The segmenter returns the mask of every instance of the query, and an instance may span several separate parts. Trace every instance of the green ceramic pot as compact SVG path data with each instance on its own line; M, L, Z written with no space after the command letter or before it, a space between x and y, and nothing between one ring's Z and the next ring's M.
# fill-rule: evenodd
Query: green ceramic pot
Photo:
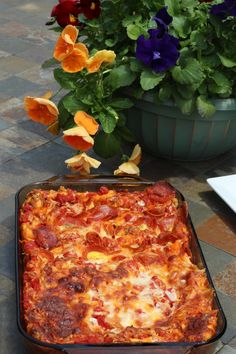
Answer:
M210 159L226 152L236 146L236 99L222 99L214 100L216 107L216 112L211 118L202 118L196 111L190 115L184 115L176 106L171 103L157 105L154 101L152 94L146 93L141 100L135 100L135 105L127 111L127 125L133 133L144 150L155 156L178 160L193 161Z

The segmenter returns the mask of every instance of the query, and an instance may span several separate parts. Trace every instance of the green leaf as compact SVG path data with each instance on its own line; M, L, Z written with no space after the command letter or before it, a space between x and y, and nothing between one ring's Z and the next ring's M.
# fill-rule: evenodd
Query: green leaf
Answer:
M120 150L120 141L113 133L109 134L106 133L102 131L101 131L95 136L94 149L95 153L104 158L108 158L113 156L117 154Z
M165 77L165 73L155 73L150 70L146 69L146 70L142 72L140 79L140 83L143 90L148 90L152 89L158 85L163 79Z
M177 15L178 13L179 8L180 6L180 2L175 0L165 0L165 4L168 8L168 13L172 15L173 17L173 15Z
M130 61L130 69L135 72L140 72L143 68L143 64L135 58L131 58Z
M181 84L188 85L190 85L198 83L200 87L201 82L204 78L204 74L202 68L200 64L196 59L192 58L191 58L187 60L186 61L185 66L181 67L179 66L175 66L171 71L171 72L173 79Z
M119 116L119 118L117 122L117 126L122 127L126 125L126 118L124 114L122 113L120 113Z
M64 98L60 100L57 105L59 112L58 120L59 124L59 128L64 130L68 129L68 125L71 121L73 125L72 126L74 125L74 121L71 115L66 109L64 106L63 101Z
M191 32L190 38L191 44L192 47L196 47L199 51L200 48L202 50L207 48L208 44L205 38L205 37L204 33L200 32L200 28L199 30L195 30Z
M180 109L183 114L190 114L194 110L195 98L193 97L190 99L185 99L179 95L179 94L175 92L173 95L174 95L175 102L176 104Z
M100 112L98 116L97 116L101 124L104 131L104 132L109 134L112 133L116 126L117 122L116 118L112 115L108 113Z
M134 80L135 80L136 76L130 69L127 65L122 65L118 67L111 70L108 76L104 79L104 83L112 87L113 90L115 90L121 87L123 87L131 85Z
M59 63L56 59L52 58L46 60L42 63L41 67L44 69L48 69L47 68L60 64Z
M117 126L117 129L116 127L115 132L119 137L128 142L135 142L136 140L132 132L125 126Z
M127 26L127 34L129 38L133 40L137 40L140 35L145 34L145 32L142 26L138 24L131 24Z
M210 75L210 78L214 81L209 84L209 88L210 92L220 94L226 94L230 95L232 90L231 83L229 80L223 73L219 72L214 72L214 73Z
M75 95L77 99L83 103L88 106L94 106L95 104L95 100L96 98L94 94L91 89L90 89L88 84L84 86L80 86L76 88L76 93ZM96 83L92 82L92 85L95 86L96 89L97 87Z
M220 58L221 62L225 67L230 68L235 67L236 65L236 61L225 57L221 55L218 52L218 57Z
M185 16L175 16L173 20L173 27L174 27L176 31L178 36L184 38L188 37L187 36L191 31L191 27L189 21L189 19Z
M160 88L158 96L160 100L164 102L165 101L166 101L171 98L172 89L171 85L172 84L166 83Z
M77 113L75 112L82 110L82 111L86 111L88 107L80 101L73 95L66 95L63 100L63 104L67 111L71 113L73 115Z
M105 41L105 45L108 47L112 47L118 42L118 38L115 38L111 39L106 39Z
M215 112L215 106L203 96L202 95L198 97L196 102L198 111L201 116L207 118L214 114Z
M214 53L206 56L202 56L201 61L205 67L215 68L216 67L220 64L220 60L216 53Z
M123 98L119 97L121 98L115 98L108 104L112 107L118 109L127 109L132 107L133 106L133 102L129 99L127 98Z
M133 16L128 16L124 17L123 21L122 19L122 24L125 28L126 27L131 24L136 23L137 23L143 18L140 16L136 16L136 17L132 15Z
M76 88L77 87L76 83L77 79L73 74L71 74L64 72L61 68L58 68L54 69L54 77L55 79L62 88L72 90Z

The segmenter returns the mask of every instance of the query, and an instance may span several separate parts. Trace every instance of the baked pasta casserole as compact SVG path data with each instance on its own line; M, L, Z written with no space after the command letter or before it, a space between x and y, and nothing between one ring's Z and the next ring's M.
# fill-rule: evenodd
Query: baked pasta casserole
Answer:
M115 190L103 186L97 192L82 192L62 187L57 190L34 189L27 196L20 212L21 239L24 256L23 297L24 317L28 334L41 341L51 343L102 343L193 342L206 341L215 335L217 323L217 311L213 309L213 291L208 282L204 269L199 269L192 261L190 246L191 232L187 225L187 208L185 203L178 200L175 190L166 181L161 181L141 191Z

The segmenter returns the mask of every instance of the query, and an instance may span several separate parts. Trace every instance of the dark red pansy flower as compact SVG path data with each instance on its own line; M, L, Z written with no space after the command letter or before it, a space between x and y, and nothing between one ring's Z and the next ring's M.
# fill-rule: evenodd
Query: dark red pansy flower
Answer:
M85 16L87 19L91 20L99 17L101 10L100 5L100 1L98 0L79 0L77 5L81 10L81 11Z
M58 5L54 6L54 7L51 13L51 17L54 17L59 25L62 27L68 26L66 25L70 24L75 26L79 26L78 16L82 11L80 7L78 7L78 0L60 0Z

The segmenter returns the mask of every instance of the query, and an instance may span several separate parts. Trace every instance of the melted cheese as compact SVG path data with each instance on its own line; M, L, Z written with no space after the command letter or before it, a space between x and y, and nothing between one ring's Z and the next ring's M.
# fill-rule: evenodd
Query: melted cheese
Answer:
M24 250L26 255L26 268L24 274L24 315L28 331L41 341L60 343L84 343L85 339L91 344L95 340L117 342L143 342L195 340L194 333L186 332L186 328L194 328L190 323L200 316L208 319L198 334L197 341L201 338L205 340L213 335L216 327L216 311L212 309L212 291L208 285L205 273L192 263L187 247L189 239L189 229L178 219L179 211L178 201L172 193L166 202L154 203L147 192L134 192L130 195L127 191L110 191L106 194L75 192L62 187L57 191L47 191L39 190L35 193L30 193L26 199L25 205L33 206L32 212L28 212L29 208L23 205L21 213L22 218L21 229ZM117 212L117 216L105 215L105 219L90 222L89 216L97 206L105 204ZM182 228L181 237L177 235L165 244L157 241L163 231L174 230L174 226ZM163 211L160 217L145 212L156 208ZM43 224L45 229L38 240L35 231ZM165 325L165 330L160 330L162 321ZM148 226L151 219L153 227ZM73 200L70 204L70 194ZM54 312L49 310L54 306ZM175 325L181 322L181 327Z

